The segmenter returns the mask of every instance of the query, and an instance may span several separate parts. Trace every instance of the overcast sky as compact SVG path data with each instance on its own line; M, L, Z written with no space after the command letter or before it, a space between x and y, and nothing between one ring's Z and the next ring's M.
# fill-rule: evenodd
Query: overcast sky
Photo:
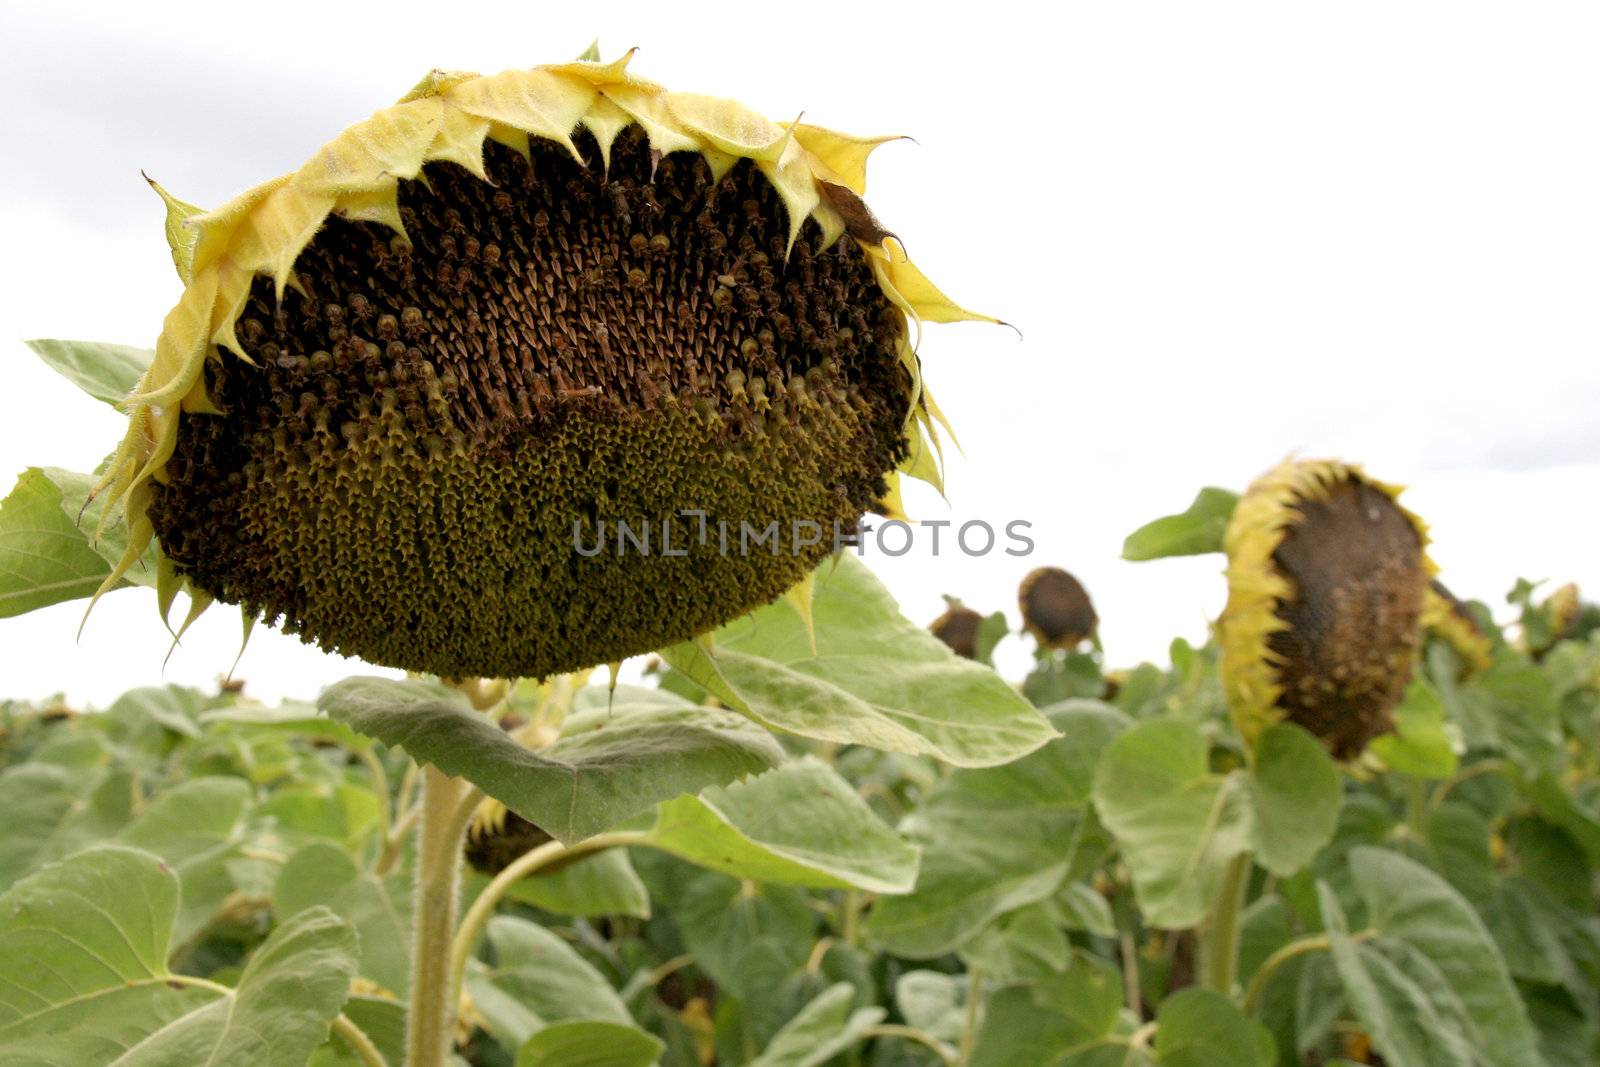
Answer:
M1600 9L1591 4L1153 3L918 5L730 3L239 5L237 18L206 5L6 3L0 4L0 44L10 101L0 112L0 285L0 480L32 464L91 469L121 435L121 419L39 366L21 338L80 337L150 346L179 290L141 167L181 197L209 206L298 164L345 125L392 101L432 67L491 71L570 59L597 35L606 57L638 44L634 70L671 87L737 97L765 112L863 133L911 133L873 157L867 198L931 277L959 300L1018 324L1025 337L984 325L930 326L922 350L928 380L967 448L948 470L949 504L925 493L909 499L918 517L1033 523L1032 558L911 555L871 561L914 620L928 621L947 592L1015 616L1015 584L1031 566L1053 562L1079 574L1096 600L1112 665L1159 658L1175 634L1199 641L1224 597L1220 556L1133 565L1117 559L1124 535L1153 516L1180 509L1206 483L1239 488L1288 453L1346 458L1412 488L1406 500L1433 525L1436 558L1453 588L1497 605L1517 575L1600 584L1594 544L1600 469L1600 63ZM0 694L106 700L135 683L208 683L227 670L239 643L236 613L215 608L162 671L166 642L147 591L108 596L75 644L80 604L0 621ZM360 667L258 631L239 670L259 695L304 695Z

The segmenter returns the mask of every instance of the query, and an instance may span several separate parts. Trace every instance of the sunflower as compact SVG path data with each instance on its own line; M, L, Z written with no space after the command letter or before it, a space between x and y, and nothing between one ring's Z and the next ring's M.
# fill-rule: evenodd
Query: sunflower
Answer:
M1493 645L1468 608L1439 579L1432 579L1425 594L1422 616L1422 624L1427 634L1444 642L1453 650L1461 664L1462 674L1469 676L1487 669L1492 661Z
M612 661L693 636L783 594L853 531L863 511L897 511L899 471L937 483L940 413L923 385L916 347L923 321L991 320L954 305L913 264L864 203L866 158L888 138L857 138L798 121L777 124L730 100L668 91L629 72L631 53L609 64L590 59L493 75L432 72L396 104L345 130L300 168L206 212L167 195L169 241L185 291L164 322L153 363L127 403L131 423L99 486L132 533L127 553L101 589L111 589L154 538L163 613L185 588L197 612L219 599L332 651L441 676L537 677Z
M1229 599L1219 625L1222 678L1237 728L1251 746L1264 727L1286 718L1315 734L1338 759L1352 759L1370 740L1392 727L1392 712L1409 683L1419 651L1425 590L1434 569L1426 554L1427 532L1420 520L1396 502L1400 490L1367 477L1359 468L1334 461L1286 462L1257 481L1241 499L1225 534Z
M969 659L976 659L980 629L985 617L958 601L952 599L946 611L928 625L929 631L959 656Z
M1034 636L1042 649L1075 650L1083 640L1093 635L1098 624L1098 618L1087 591L1073 575L1059 567L1041 567L1026 575L1019 587L1019 607L1026 631Z

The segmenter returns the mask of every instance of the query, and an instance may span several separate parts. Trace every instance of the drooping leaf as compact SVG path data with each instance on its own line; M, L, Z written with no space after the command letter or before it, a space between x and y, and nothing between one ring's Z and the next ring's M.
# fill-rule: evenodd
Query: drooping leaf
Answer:
M1472 1043L1491 1067L1523 1067L1538 1064L1537 1038L1493 939L1469 904L1440 877L1417 862L1388 850L1364 847L1351 851L1350 867L1355 886L1368 907L1368 922L1376 931L1381 943L1400 943L1434 966L1450 990L1458 997L1473 1031Z
M317 706L358 732L405 749L415 759L467 779L557 839L569 843L602 832L664 800L765 770L781 761L782 753L771 737L738 716L708 708L615 708L613 721L605 729L585 730L536 752L519 745L454 690L423 680L400 681L369 677L344 680L325 690Z
M862 1040L865 1031L880 1022L886 1013L880 1008L852 1009L856 990L848 983L839 983L830 987L805 1006L773 1039L760 1056L750 1062L749 1067L817 1067Z
M901 615L892 597L863 564L846 553L817 573L812 610L815 640L795 606L783 599L716 632L707 642L689 642L664 650L661 655L675 668L723 702L769 728L826 741L928 755L965 767L999 765L1031 752L1055 735L1045 720L989 667L956 656L937 638Z
M1223 550L1223 536L1239 499L1238 494L1221 488L1209 487L1200 490L1193 502L1184 512L1159 518L1139 528L1125 539L1122 558L1131 561L1145 561L1160 558L1219 552Z
M14 1067L157 1067L209 1063L241 1067L268 1067L305 1062L327 1036L329 1023L344 1002L355 967L356 938L348 926L324 909L315 908L284 921L252 955L233 991L196 987L167 972L179 892L177 877L157 858L143 851L104 845L37 872L0 897L0 991L0 1061Z
M610 915L649 918L651 911L647 890L634 868L626 850L615 849L601 852L535 877L521 879L510 887L507 894L509 898L561 915L586 917Z
M919 850L881 822L850 785L822 761L807 756L748 780L725 787L709 787L697 796L683 796L662 805L648 837L653 845L698 865L743 878L779 884L862 889L884 893L905 893L915 881Z
M130 394L154 356L154 351L111 343L52 339L36 339L25 342L45 363L90 396L110 405L117 405Z
M11 617L55 604L92 595L110 572L110 564L88 542L94 524L86 518L81 528L51 471L31 467L23 472L12 491L0 503L0 617ZM140 575L130 571L130 580Z

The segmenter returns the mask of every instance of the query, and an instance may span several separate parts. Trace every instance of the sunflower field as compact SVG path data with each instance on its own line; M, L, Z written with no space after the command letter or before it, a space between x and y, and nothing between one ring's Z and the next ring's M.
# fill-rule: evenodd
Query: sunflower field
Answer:
M1574 587L1522 582L1494 606L1457 599L1429 559L1427 527L1376 474L1337 460L1291 460L1129 533L1125 560L1214 555L1220 610L1204 646L1174 640L1166 663L1107 663L1091 589L1057 566L1020 573L1015 606L960 601L935 620L910 620L851 546L865 513L903 520L902 477L938 485L950 428L922 375L924 326L976 319L926 278L865 203L865 160L879 143L655 85L591 51L576 61L486 77L441 71L323 147L301 168L207 212L158 187L181 291L153 351L77 340L30 343L49 367L128 417L127 434L95 472L28 467L0 505L0 618L67 602L144 595L175 641L213 606L383 668L279 704L255 700L247 680L131 689L106 707L0 700L0 1067L1333 1067L1579 1067L1600 1062L1600 611ZM728 548L725 524L806 535ZM612 547L575 536L643 515ZM1032 668L1006 678L994 651L1009 641Z

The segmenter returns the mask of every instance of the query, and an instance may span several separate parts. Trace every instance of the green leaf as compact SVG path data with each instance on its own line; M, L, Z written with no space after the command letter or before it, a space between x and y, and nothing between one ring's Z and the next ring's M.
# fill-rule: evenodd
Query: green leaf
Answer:
M1449 884L1421 864L1384 849L1364 847L1351 850L1350 867L1355 886L1368 907L1370 925L1376 930L1382 943L1401 943L1431 963L1461 1002L1474 1033L1472 1043L1491 1067L1526 1067L1539 1063L1537 1039L1498 949L1474 910Z
M1411 977L1377 947L1351 939L1336 893L1325 883L1318 883L1320 904L1334 964L1354 1013L1390 1067L1453 1067L1480 1062L1462 1026L1461 1004L1436 1003L1437 985ZM1450 998L1448 987L1442 990L1443 999Z
M59 603L92 595L110 572L110 564L88 544L88 537L65 508L61 488L41 468L29 468L21 475L12 491L0 504L0 617L11 617Z
M610 828L664 800L761 771L781 761L782 753L771 737L739 717L710 708L618 707L609 726L577 733L535 753L517 743L454 690L422 680L401 681L368 677L347 679L324 691L317 706L358 732L405 749L415 760L434 764L448 774L466 778L557 839L569 844Z
M1445 706L1438 692L1419 674L1411 683L1402 702L1394 712L1396 731L1375 738L1368 747L1395 772L1425 779L1448 779L1457 773L1459 761L1446 726Z
M663 657L674 667L728 706L775 730L831 742L935 756L960 767L1002 764L1035 750L1055 735L1046 721L990 668L954 655L942 642L901 615L892 597L863 564L846 553L816 572L812 615L815 638L793 603L784 598L721 630L704 643L689 642L662 651Z
M250 795L249 785L236 778L206 777L184 783L155 798L119 836L120 842L155 854L177 873L182 885L182 905L177 915L176 938L180 944L188 941L205 926L235 887L227 865L237 852Z
M1100 1067L1111 1064L1144 1067L1154 1062L1125 1045L1103 1044L1116 1026L1122 1005L1123 992L1120 974L1110 963L1080 951L1066 973L1033 985L1013 985L989 995L971 1058L971 1067L1069 1067ZM1098 1047L1115 1054L1104 1059L1094 1058Z
M518 1051L515 1067L647 1067L654 1063L665 1047L661 1041L645 1031L629 1025L588 1020L579 1020L553 1025L534 1035Z
M115 407L131 393L155 355L150 350L109 343L50 339L36 339L25 342L47 365L92 397Z
M926 970L907 971L897 981L894 988L895 1004L907 1024L937 1039L953 1045L959 1041L964 1027L965 1003L967 984L962 977Z
M634 869L626 850L611 849L535 877L521 879L511 886L507 894L509 898L561 915L586 917L605 916L627 916L644 919L651 915L649 896L645 886Z
M1002 916L960 947L959 954L970 970L980 969L984 975L1001 984L1034 981L1066 970L1072 956L1072 946L1047 901L1021 908Z
M357 750L369 749L373 743L371 739L357 733L344 723L320 714L315 706L294 702L288 702L276 707L246 705L207 711L198 717L204 726L231 726L247 733L272 734L321 738Z
M746 1002L769 998L780 981L771 981L773 975L785 977L801 968L811 948L818 920L804 893L787 887L745 882L714 872L698 872L685 886L671 913L688 952L719 988ZM786 1015L776 1021L780 1026Z
M199 691L173 685L134 688L125 692L106 710L107 721L115 724L113 736L126 740L147 730L152 725L162 730L191 739L201 738L201 731L197 723L205 698Z
M1298 726L1279 722L1262 733L1255 767L1220 775L1210 771L1207 743L1199 725L1178 719L1151 719L1122 734L1109 748L1098 766L1095 789L1096 810L1115 836L1132 873L1137 897L1151 925L1178 928L1196 925L1210 906L1228 861L1246 851L1271 872L1285 877L1304 867L1334 836L1342 797L1338 771L1318 742Z
M281 924L253 954L233 991L196 987L166 971L178 901L178 878L154 855L120 847L98 847L34 874L0 897L0 973L8 977L0 997L0 1061L15 1067L103 1067L170 1067L211 1062L237 1067L268 1067L305 1062L326 1037L329 1023L344 1002L355 967L355 936L349 927L323 908L309 910Z
M278 915L292 915L316 905L324 905L351 925L361 945L359 975L402 997L410 987L411 893L406 878L381 879L358 868L351 856L333 843L315 842L294 852L279 872L273 891L273 903Z
M1146 561L1159 558L1221 552L1223 548L1223 537L1239 498L1237 494L1224 489L1208 487L1202 488L1186 511L1154 520L1135 531L1125 539L1122 558L1131 561Z
M817 1067L862 1040L865 1032L884 1018L885 1012L880 1007L853 1009L855 987L843 981L830 987L805 1006L791 1021L780 1030L760 1056L750 1062L749 1067Z
M1339 773L1327 751L1312 735L1297 725L1282 722L1265 729L1258 740L1256 762L1247 779L1254 813L1252 841L1257 862L1273 874L1286 877L1306 866L1331 839L1337 826L1342 790Z
M132 781L126 773L105 774L36 762L11 767L0 774L0 811L6 814L0 821L0 885L10 885L27 872L47 862L58 859L87 844L113 836L130 819L133 790Z
M744 878L778 884L861 889L883 893L906 893L915 882L919 850L882 823L850 785L822 761L806 756L742 783L705 789L699 796L683 796L662 805L648 836L651 844L700 866Z
M1206 914L1229 860L1251 847L1252 827L1248 794L1241 776L1210 773L1205 740L1197 725L1177 720L1155 719L1137 725L1114 740L1100 761L1094 787L1095 805L1103 822L1114 834L1132 874L1138 899L1151 926L1181 928L1196 925Z
M487 935L495 957L494 966L469 970L466 981L468 991L497 1041L510 1050L524 1049L529 1039L554 1024L576 1020L600 1021L632 1027L632 1019L621 999L604 977L555 933L526 920L509 916L498 916L490 921Z
M925 849L915 890L910 895L879 900L868 917L867 932L897 954L910 958L933 958L951 950L1001 914L1050 897L1067 876L1085 825L1085 812L1098 756L1130 722L1118 711L1100 702L1079 700L1048 708L1048 721L1063 735L1027 757L1002 767L957 771L939 785L904 827Z
M1269 1034L1243 1015L1230 998L1214 991L1190 988L1167 998L1157 1010L1154 1050L1158 1061L1164 1067L1271 1067L1277 1054Z

